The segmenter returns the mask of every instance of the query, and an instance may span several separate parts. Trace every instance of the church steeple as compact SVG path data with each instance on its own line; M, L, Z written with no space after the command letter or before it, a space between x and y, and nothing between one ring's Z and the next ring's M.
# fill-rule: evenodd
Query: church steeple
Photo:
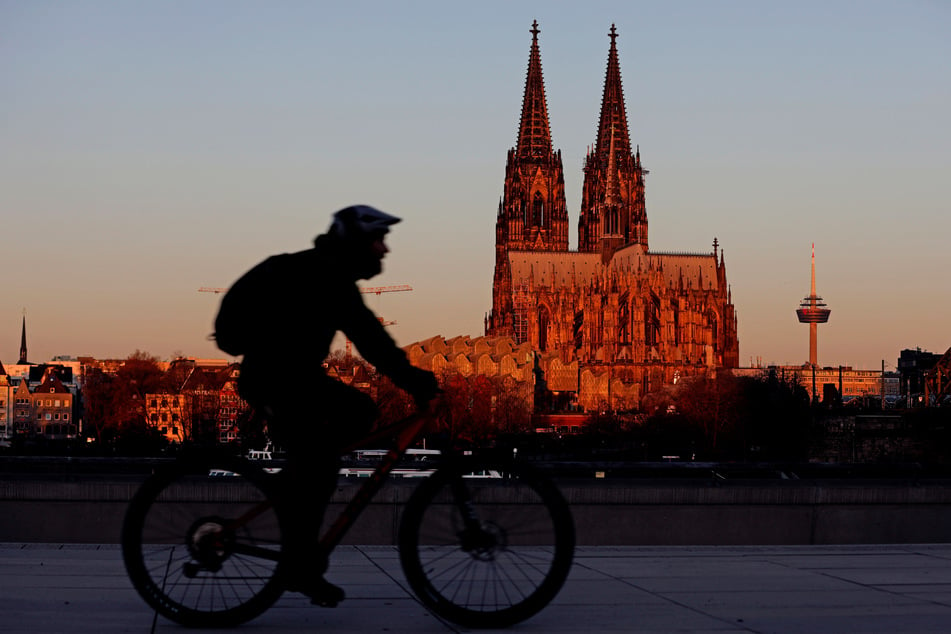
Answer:
M29 363L27 359L27 348L26 337L25 318L24 314L22 321L21 339L20 352L20 356L18 361L18 365L26 365Z
M551 153L552 145L546 98L538 39L539 30L537 21L533 21L531 32L533 37L531 46L516 149L516 155L521 158L536 156L544 156Z
M602 251L607 258L617 247L637 242L647 248L647 223L645 206L643 177L647 172L641 168L639 152L635 156L632 152L616 42L618 35L613 23L609 32L610 44L596 141L585 159L581 212L579 222L579 251ZM607 226L611 227L611 245L606 245L603 240ZM605 218L609 198L616 219Z
M620 69L616 44L617 33L615 27L612 23L609 35L611 41L609 51L595 152L601 158L606 158L612 144L617 154L626 156L631 154L631 146Z
M508 151L503 197L498 209L496 228L496 265L493 290L493 309L488 318L487 334L507 334L512 332L511 283L508 271L508 253L515 250L568 252L568 220L561 152L553 149L538 38L540 31L535 20L530 31L532 37L516 146Z

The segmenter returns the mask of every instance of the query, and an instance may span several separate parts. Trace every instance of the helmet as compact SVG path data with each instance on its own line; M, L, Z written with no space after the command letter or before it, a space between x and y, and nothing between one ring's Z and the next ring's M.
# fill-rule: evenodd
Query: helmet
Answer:
M333 216L333 220L329 233L334 234L343 239L370 238L381 237L387 233L391 225L398 223L401 219L367 205L354 205L336 212Z

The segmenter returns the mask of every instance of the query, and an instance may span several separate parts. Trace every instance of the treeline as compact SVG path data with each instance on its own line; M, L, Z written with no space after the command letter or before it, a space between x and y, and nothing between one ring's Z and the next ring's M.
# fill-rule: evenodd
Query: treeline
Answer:
M801 461L807 459L810 447L822 434L821 426L811 405L808 393L799 383L772 375L762 378L736 377L727 372L717 372L715 376L685 378L645 397L639 411L612 412L605 409L596 415L581 434L540 440L538 450L562 455L593 456L606 460L630 460L653 461L673 460L718 461Z
M803 462L820 455L827 439L843 438L841 412L811 402L807 390L794 379L784 379L773 373L761 378L739 377L721 370L706 376L688 377L646 395L637 411L611 411L606 402L599 412L592 413L579 434L535 433L535 415L543 413L534 404L562 402L554 398L538 399L533 385L511 379L449 372L438 377L443 392L433 405L434 428L431 439L468 447L518 447L523 453L549 456L553 458L651 461L674 460L760 462ZM174 364L164 371L157 358L138 350L111 373L93 369L85 375L81 403L84 435L95 442L79 441L73 449L110 455L154 455L168 450L169 443L146 417L147 395L178 393L186 381L188 368ZM379 405L382 423L396 421L414 409L411 399L360 359L335 352L325 365L329 373L370 392ZM945 460L944 447L951 446L949 411L934 411L916 417L905 415L899 434L913 435L925 456ZM216 432L218 405L211 388L204 396L200 410L190 412L186 443L219 444ZM231 447L238 453L266 444L265 421L253 416L243 404L236 418L237 436Z

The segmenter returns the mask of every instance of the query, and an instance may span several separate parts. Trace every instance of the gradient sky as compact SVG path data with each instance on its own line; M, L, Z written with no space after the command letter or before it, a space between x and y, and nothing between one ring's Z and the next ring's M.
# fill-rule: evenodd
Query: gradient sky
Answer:
M808 358L808 326L798 324L794 311L809 289L811 243L816 244L817 286L833 313L819 332L819 364L891 369L903 347L943 352L951 345L951 222L947 192L951 163L951 3L942 1L495 2L82 1L0 0L0 252L5 272L0 290L0 362L18 359L21 318L26 310L30 361L45 361L56 355L123 357L138 349L166 359L176 354L223 357L207 339L219 297L196 289L224 286L268 254L306 248L338 207L364 201L405 217L392 236L385 272L372 285L410 284L414 291L367 297L402 346L436 334L480 336L491 302L495 217L502 190L506 153L515 144L533 20L537 19L553 142L563 152L572 249L576 246L584 153L595 138L612 23L617 24L619 53L631 135L648 170L647 203L651 250L709 252L716 237L723 249L738 316L741 363L804 363Z

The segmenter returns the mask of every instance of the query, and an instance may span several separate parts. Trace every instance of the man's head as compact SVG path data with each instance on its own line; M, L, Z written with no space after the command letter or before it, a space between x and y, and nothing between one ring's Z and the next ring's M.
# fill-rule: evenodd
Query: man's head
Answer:
M335 213L328 235L340 242L357 279L369 279L382 271L382 260L388 250L385 244L385 237L390 227L402 220L368 205L355 205L343 209Z

